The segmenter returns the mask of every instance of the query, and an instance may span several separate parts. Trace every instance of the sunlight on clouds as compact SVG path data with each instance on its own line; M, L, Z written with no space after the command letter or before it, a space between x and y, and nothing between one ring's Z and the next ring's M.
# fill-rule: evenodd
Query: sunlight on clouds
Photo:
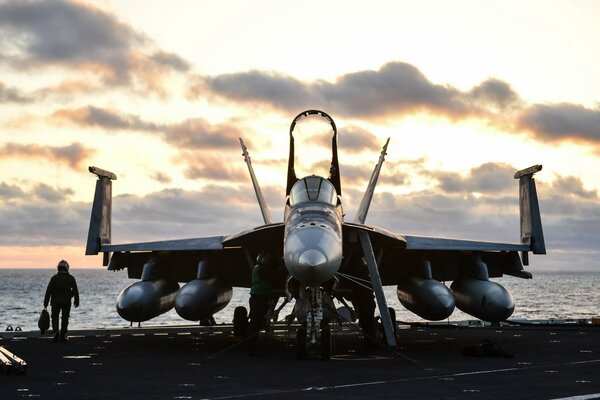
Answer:
M102 267L102 256L85 256L85 247L83 246L44 246L36 247L2 246L2 258L0 258L0 268L56 268L56 266L61 259L67 260L73 270L80 268L95 268Z

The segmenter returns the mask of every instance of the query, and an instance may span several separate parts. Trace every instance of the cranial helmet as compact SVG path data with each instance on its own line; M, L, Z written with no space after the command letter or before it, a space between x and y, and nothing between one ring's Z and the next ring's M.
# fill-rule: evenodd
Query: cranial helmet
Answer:
M259 253L256 260L257 264L263 264L270 261L270 256L269 254L265 252L260 252L262 253Z
M63 260L62 260L58 263L57 268L59 271L63 270L64 271L68 271L70 266L69 265L67 261Z

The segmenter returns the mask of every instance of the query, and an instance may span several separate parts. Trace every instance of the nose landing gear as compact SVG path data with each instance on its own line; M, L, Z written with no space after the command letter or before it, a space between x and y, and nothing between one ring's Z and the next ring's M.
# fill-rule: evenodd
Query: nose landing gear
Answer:
M321 288L309 288L302 290L296 304L297 310L297 317L302 325L296 332L296 339L297 359L302 360L307 359L309 347L314 354L319 354L318 350L320 346L320 355L322 360L330 360L332 352L332 342L331 329L329 323L332 314L335 310L332 297Z

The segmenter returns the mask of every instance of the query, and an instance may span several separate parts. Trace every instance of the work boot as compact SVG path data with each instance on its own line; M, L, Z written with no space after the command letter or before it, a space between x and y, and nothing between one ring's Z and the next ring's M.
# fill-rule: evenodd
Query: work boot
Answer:
M57 333L54 335L53 342L57 343L58 342L59 342L60 337L59 333Z
M68 342L69 340L66 334L66 333L60 335L60 341L63 342Z

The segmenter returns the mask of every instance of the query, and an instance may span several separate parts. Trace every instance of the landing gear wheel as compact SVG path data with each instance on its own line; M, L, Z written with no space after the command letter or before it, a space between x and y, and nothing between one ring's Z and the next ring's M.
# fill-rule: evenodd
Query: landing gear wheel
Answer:
M233 324L233 332L234 336L239 337L246 337L248 324L248 316L247 309L243 306L239 306L234 309Z
M297 328L296 340L297 360L305 360L307 357L307 330L305 327Z
M324 360L329 360L331 357L331 331L329 325L327 325L321 329L321 359Z

